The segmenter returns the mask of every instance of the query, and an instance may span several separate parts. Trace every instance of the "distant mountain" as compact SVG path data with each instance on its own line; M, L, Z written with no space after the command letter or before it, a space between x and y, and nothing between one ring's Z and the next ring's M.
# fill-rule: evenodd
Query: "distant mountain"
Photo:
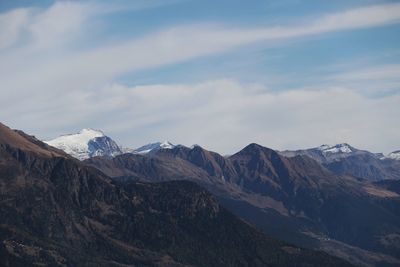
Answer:
M335 174L313 159L305 156L284 157L275 151L256 144L250 144L239 152L229 157L225 157L197 146L190 148L181 146L151 154L138 155L130 154L121 155L114 158L94 158L84 161L90 165L96 167L115 179L121 181L137 180L150 181L191 180L205 187L214 194L223 205L239 216L255 225L270 235L305 247L322 249L351 261L359 266L399 266L400 259L394 257L400 253L400 244L397 238L400 227L400 195L380 185L357 179L351 176Z
M68 154L80 160L84 160L93 157L101 156L112 157L126 153L141 154L145 154L149 153L152 154L162 149L171 149L176 146L168 141L151 143L140 147L136 149L126 148L121 147L112 139L104 134L102 131L89 128L86 128L75 134L68 134L60 136L52 140L43 141L47 144L62 150Z
M288 157L303 156L307 156L321 163L327 168L335 173L340 175L347 174L360 178L372 181L377 181L385 179L400 179L400 161L393 160L396 156L396 152L391 153L392 156L386 157L381 153L373 153L368 151L357 149L347 144L343 143L332 146L328 145L323 145L319 147L301 150L289 151L284 151L278 152L282 155Z
M122 154L121 148L117 144L114 140L107 136L101 131L87 128L82 130L78 133L74 134L63 135L52 140L44 141L47 144L62 150L74 157L80 160L83 160L91 157L100 156L112 157L118 155Z
M88 166L57 149L47 145L24 133L12 130L0 123L0 252L1 266L145 266L181 267L188 266L266 266L283 267L352 266L348 263L325 253L301 248L270 238L236 217L218 204L216 200L204 189L189 181L180 181L160 183L147 183L131 181L117 182L96 169ZM120 157L144 157L137 155L124 154Z
M319 162L323 163L327 163L354 155L368 154L375 155L367 151L357 149L353 147L346 143L340 143L342 144L330 145L325 144L318 147L308 149L289 151L290 150L278 152L281 154L288 157L293 157L299 155L305 155L310 157Z
M165 142L158 142L152 143L145 145L133 150L129 151L130 153L139 154L154 153L162 149L171 149L175 147L175 145L174 145L168 141L163 141Z

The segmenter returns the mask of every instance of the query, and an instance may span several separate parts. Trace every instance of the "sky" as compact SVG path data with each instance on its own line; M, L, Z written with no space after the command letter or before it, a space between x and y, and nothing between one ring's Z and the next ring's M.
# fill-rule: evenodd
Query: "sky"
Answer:
M400 1L347 0L343 1L259 0L240 1L232 0L60 1L0 1L0 121L13 128L20 129L42 140L48 140L63 134L78 132L82 128L99 129L125 147L135 148L150 142L168 140L175 144L196 145L224 154L232 154L252 142L278 150L314 147L324 144L348 143L358 148L387 153L400 149Z

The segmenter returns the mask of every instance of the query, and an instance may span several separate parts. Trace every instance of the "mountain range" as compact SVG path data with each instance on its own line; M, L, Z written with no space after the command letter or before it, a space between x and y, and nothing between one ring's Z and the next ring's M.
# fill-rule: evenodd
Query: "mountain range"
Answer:
M191 148L166 142L164 148L157 142L115 157L94 157L84 160L85 163L100 170L117 181L140 181L155 182L179 180L188 180L193 181L210 191L222 205L238 216L250 222L269 235L281 240L312 249L320 249L361 266L395 266L399 264L400 242L399 192L395 190L400 177L400 162L393 157L358 149L348 144L326 145L310 149L291 151L275 151L257 144L251 144L232 156L223 156L196 145Z
M66 134L50 140L44 141L47 144L62 150L74 157L80 160L84 160L89 158L98 156L113 157L126 153L143 154L150 153L154 153L162 149L170 149L176 146L168 141L151 143L148 144L135 149L128 148L120 146L112 139L104 134L102 131L89 128L86 128L74 134Z
M91 265L142 266L344 266L350 262L356 266L400 266L400 186L398 161L391 157L360 150L346 144L293 151L275 151L257 144L250 144L232 156L222 156L197 145L190 147L163 142L152 143L137 149L122 148L100 131L86 129L74 135L66 135L44 143L19 131L11 130L2 124L0 137L2 182L1 189L3 202L0 206L3 217L1 232L4 241L0 253L10 266L25 266L27 261L51 265L75 265L88 261ZM364 171L377 168L380 172Z
M381 153L373 153L368 151L356 149L348 144L338 144L334 146L324 145L318 147L309 149L290 151L283 151L279 153L286 157L303 156L307 156L317 161L336 174L348 174L360 178L372 181L377 181L385 179L400 179L400 159L398 150L385 156Z
M249 224L239 219L217 202L215 198L204 189L189 181L173 181L158 183L150 183L113 179L97 169L77 160L66 153L20 131L14 131L0 123L0 234L1 238L0 249L1 266L340 266L351 266L351 264L322 252L301 248L267 236Z
M223 206L273 237L308 248L321 249L350 261L359 266L397 266L400 262L397 256L400 252L399 248L400 212L400 195L391 188L349 175L337 175L316 161L306 156L284 157L275 151L256 144L251 144L239 152L229 157L225 157L197 146L190 148L181 146L166 150L162 150L152 155L125 154L113 158L95 157L83 162L99 169L116 180L125 181L146 181L155 182L175 180L191 180L209 190Z
M374 153L364 150L363 151L345 143L334 145L323 145L313 148L297 150L276 151L280 154L286 157L305 156L312 158L334 173L340 175L350 175L354 177L371 181L377 181L387 179L400 179L400 152L396 151L392 152L385 156L381 153ZM139 154L154 154L165 149L172 149L178 146L185 147L181 145L175 145L168 141L150 143L135 149L129 148L124 148L118 145L114 140L107 136L102 131L86 128L75 134L67 134L45 142L64 151L77 159L82 160L98 156L113 157L126 153Z

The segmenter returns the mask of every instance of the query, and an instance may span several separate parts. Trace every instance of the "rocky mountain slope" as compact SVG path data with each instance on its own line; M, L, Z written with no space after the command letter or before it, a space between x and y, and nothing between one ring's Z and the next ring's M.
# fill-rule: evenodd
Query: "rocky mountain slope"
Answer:
M255 144L251 144L239 152L229 157L225 157L197 146L192 148L180 147L160 151L154 155L121 155L112 159L100 158L88 159L85 163L100 169L117 180L123 181L130 180L158 181L179 180L191 180L205 187L213 193L223 205L239 216L245 219L272 236L304 246L322 249L363 266L395 266L400 264L400 259L396 258L400 253L399 231L400 227L400 198L399 194L387 188L349 176L336 174L309 157L305 156L285 157L270 149Z
M49 146L21 132L13 131L0 123L0 250L1 266L350 266L348 263L320 252L299 248L266 236L248 224L237 218L218 204L214 198L205 190L191 182L181 181L158 183L149 183L113 180L95 168L89 167L59 150Z

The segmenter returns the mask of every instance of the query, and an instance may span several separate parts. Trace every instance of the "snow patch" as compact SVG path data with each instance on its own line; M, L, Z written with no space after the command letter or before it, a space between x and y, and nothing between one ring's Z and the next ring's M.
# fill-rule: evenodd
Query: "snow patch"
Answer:
M162 149L172 149L176 146L172 144L172 143L168 141L163 141L165 142L157 142L148 144L138 148L132 151L131 153L138 154L142 154L153 153Z
M319 150L323 152L324 153L352 153L353 151L349 145L344 143L343 144L339 144L332 146L324 144L317 148Z
M397 150L399 151L395 151L390 153L385 157L388 158L396 160L400 160L400 150Z

